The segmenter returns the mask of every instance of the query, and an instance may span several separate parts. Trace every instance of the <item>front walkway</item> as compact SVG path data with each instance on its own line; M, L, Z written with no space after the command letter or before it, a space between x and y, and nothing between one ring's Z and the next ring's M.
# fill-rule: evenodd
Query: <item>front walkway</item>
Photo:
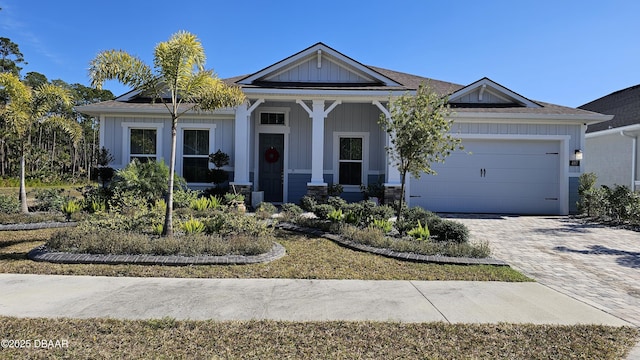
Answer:
M482 240L488 241L493 251L492 256L505 261L515 268L544 285L634 324L640 327L640 233L628 230L612 228L596 224L586 223L567 217L509 216L469 216L454 216L470 228L472 241Z
M628 323L534 282L518 283L454 281L379 281L345 280L247 279L205 279L109 277L0 274L0 316L45 317L145 319L167 317L197 320L238 320L265 319L295 321L329 321L333 320L366 321L427 322L438 321L450 323L522 323L571 325L576 324L599 324L615 326L630 325Z

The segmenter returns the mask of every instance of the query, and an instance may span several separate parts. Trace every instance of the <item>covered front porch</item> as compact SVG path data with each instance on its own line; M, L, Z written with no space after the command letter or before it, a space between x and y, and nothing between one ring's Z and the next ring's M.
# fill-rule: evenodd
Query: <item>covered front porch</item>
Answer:
M271 97L252 98L237 109L234 128L234 177L231 185L248 199L257 191L264 201L276 203L297 202L306 195L321 199L326 199L330 185L340 184L343 189L342 197L349 201L357 201L363 199L362 186L378 183L385 187L385 201L394 201L400 196L400 177L397 169L389 164L386 148L389 143L389 135L377 124L381 114L389 114L382 99L363 99L328 97Z

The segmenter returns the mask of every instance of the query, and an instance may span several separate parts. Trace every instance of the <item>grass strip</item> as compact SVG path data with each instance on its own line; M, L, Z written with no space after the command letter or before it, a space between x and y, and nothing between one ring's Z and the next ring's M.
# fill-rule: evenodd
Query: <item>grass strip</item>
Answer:
M0 338L31 340L32 347L24 349L6 348L0 350L0 357L41 358L185 358L196 359L205 358L244 359L248 358L271 359L293 358L298 359L476 359L622 359L639 339L639 330L631 327L611 327L591 325L566 326L495 324L496 325L429 323L353 322L303 322L257 321L224 322L206 321L179 321L169 318L155 320L73 319L24 319L0 316ZM43 339L54 348L41 348ZM67 347L55 348L56 341L62 345L65 339ZM32 348L38 338L40 348Z

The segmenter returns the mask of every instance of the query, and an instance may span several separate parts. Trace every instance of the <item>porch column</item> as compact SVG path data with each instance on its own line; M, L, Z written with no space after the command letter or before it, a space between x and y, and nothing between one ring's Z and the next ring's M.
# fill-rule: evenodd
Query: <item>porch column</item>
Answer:
M389 151L386 151L385 178L385 186L401 186L400 173L395 163L393 163L389 155ZM390 111L383 106L378 100L372 102L385 116L389 120L391 117ZM386 147L390 149L394 146L391 141L393 133L386 132Z
M385 172L384 195L384 199L385 203L393 203L393 201L399 200L401 195L401 182L400 173L398 169L397 164L393 162L389 154L389 150L385 152L386 156ZM373 101L373 104L385 115L388 120L392 117L388 109L378 101ZM393 149L393 144L391 141L394 134L392 133L386 132L386 146L388 149Z
M307 185L314 186L328 186L324 181L323 173L324 145L324 122L325 118L324 113L324 100L313 100L312 105L312 111L310 115L312 119L312 167L311 182Z
M248 101L238 106L235 116L234 129L234 179L231 185L242 188L246 188L250 189L252 185L249 175L250 131L250 116L257 106L264 102L264 99L259 99L250 106Z
M341 104L340 100L334 101L325 111L324 104L324 100L313 100L311 109L307 106L305 102L301 100L295 101L302 106L309 115L312 120L312 167L311 180L307 185L310 194L320 197L326 196L327 185L324 181L323 173L324 145L324 123L325 119L328 115L337 105Z

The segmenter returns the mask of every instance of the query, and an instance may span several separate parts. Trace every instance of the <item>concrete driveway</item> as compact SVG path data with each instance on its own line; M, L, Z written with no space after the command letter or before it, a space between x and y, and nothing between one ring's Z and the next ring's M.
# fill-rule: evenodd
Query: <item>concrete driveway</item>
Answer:
M472 241L488 241L493 251L492 256L507 262L513 267L546 286L636 325L640 327L640 232L611 228L597 224L587 223L568 217L506 216L479 215L475 216L454 216L469 227Z

